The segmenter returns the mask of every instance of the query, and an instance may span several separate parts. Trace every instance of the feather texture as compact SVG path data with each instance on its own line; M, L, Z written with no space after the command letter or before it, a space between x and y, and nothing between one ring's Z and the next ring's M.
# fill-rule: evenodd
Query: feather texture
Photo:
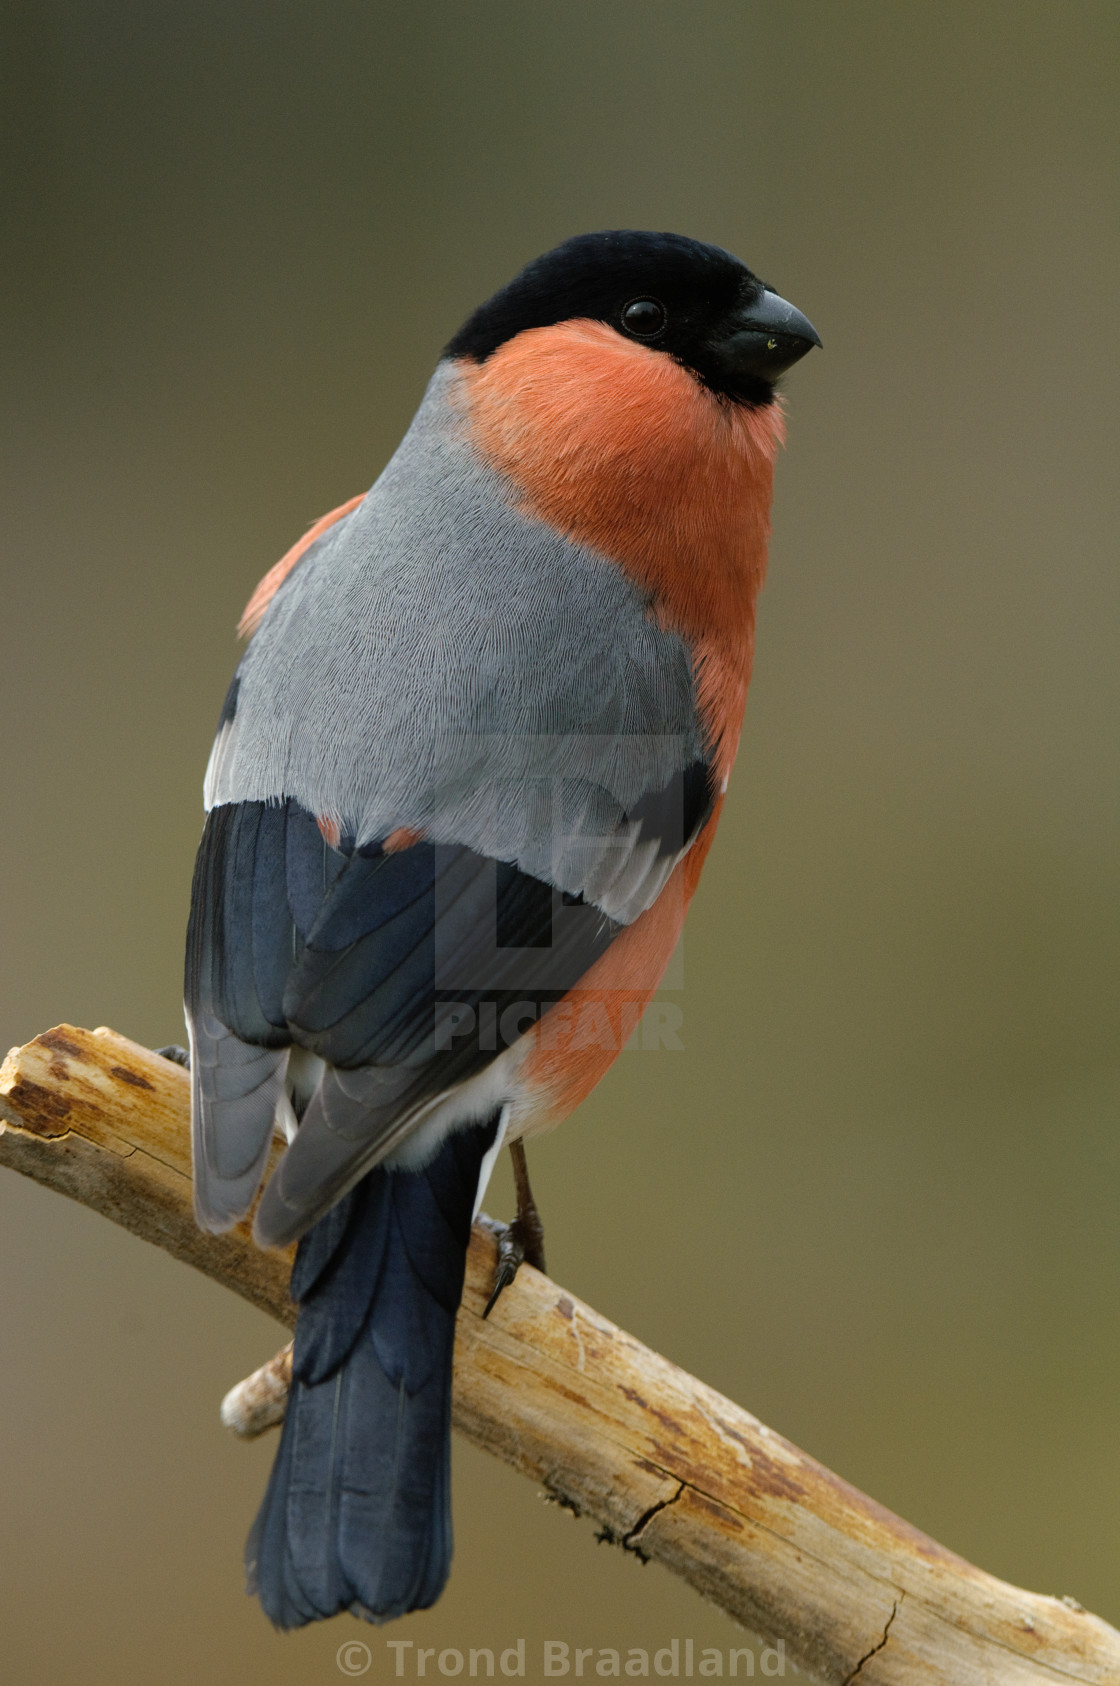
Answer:
M450 1507L450 1392L454 1328L480 1166L497 1130L497 1117L451 1136L423 1171L374 1170L302 1240L292 1278L292 1293L299 1306L290 1401L270 1482L246 1549L247 1580L275 1625L286 1629L345 1610L378 1622L433 1604L446 1582L452 1551Z
M209 814L197 863L187 960L186 1005L194 1051L196 1202L201 1222L212 1228L226 1228L247 1211L260 1182L290 1045L318 1057L325 1066L294 1139L274 1174L257 1216L256 1233L263 1244L282 1245L296 1238L359 1178L415 1131L433 1105L493 1064L543 1011L572 988L618 933L617 924L511 865L487 859L466 848L422 842L388 853L379 844L330 846L314 817L292 801L225 804Z
M518 510L505 481L477 453L457 394L464 376L441 363L401 447L365 499L306 550L272 599L239 668L236 708L218 733L207 778L207 805L294 797L308 813L331 816L361 846L406 825L436 842L464 845L592 902L625 924L655 900L673 864L653 850L635 875L624 817L641 799L708 755L697 711L692 653L682 638L651 615L649 595L603 555Z

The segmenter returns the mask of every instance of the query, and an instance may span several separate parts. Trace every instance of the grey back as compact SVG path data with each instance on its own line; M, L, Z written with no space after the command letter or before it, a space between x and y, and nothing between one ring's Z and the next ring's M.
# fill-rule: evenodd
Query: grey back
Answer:
M630 810L705 757L690 654L682 639L656 623L643 592L611 561L516 509L516 494L471 446L457 369L442 362L399 449L363 502L312 546L275 596L239 667L234 710L218 733L207 778L206 805L293 797L314 814L330 817L357 846L408 825L435 841L463 844L593 902L617 920L628 923L656 899L679 851L645 835Z

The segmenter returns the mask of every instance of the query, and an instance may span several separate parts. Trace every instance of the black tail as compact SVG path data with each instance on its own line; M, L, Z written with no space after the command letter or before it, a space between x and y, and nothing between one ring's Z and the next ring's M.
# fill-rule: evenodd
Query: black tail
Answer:
M346 1610L378 1623L433 1604L447 1580L452 1550L450 1506L450 1406L454 1326L463 1286L466 1251L481 1165L497 1129L497 1118L449 1136L434 1159L419 1172L375 1169L302 1239L290 1289L299 1306L291 1394L275 1464L245 1551L249 1587L278 1628L293 1628Z

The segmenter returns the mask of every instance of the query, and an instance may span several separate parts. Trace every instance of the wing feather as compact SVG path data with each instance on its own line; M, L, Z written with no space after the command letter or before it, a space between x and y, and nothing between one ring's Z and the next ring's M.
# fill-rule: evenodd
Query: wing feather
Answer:
M260 1183L291 1044L325 1061L325 1072L261 1202L256 1222L259 1239L275 1246L296 1238L416 1127L436 1101L487 1068L512 1038L485 1032L515 1006L518 1028L562 997L609 945L620 927L589 905L569 906L553 887L465 848L419 843L401 852L327 844L312 815L289 802L225 805L209 815L199 855L188 957L187 1008L192 1038L199 1212L210 1227L227 1227L248 1209ZM463 1015L465 1031L448 1033L448 1011Z

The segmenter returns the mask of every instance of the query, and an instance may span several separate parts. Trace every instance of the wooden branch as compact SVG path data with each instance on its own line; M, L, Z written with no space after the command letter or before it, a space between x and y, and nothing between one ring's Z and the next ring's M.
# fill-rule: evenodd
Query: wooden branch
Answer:
M1015 1589L973 1567L841 1480L741 1409L646 1348L541 1274L525 1266L488 1321L481 1318L495 1266L494 1226L475 1225L457 1333L454 1418L467 1437L543 1485L548 1496L597 1522L602 1537L664 1565L770 1644L783 1640L789 1660L831 1686L958 1686L1120 1681L1120 1633L1075 1603ZM291 1327L295 1317L286 1291L290 1256L255 1250L245 1225L220 1238L198 1233L191 1212L187 1077L178 1067L108 1030L87 1031L62 1026L11 1052L0 1073L0 1162L79 1200L200 1269ZM262 1410L279 1417L286 1385L283 1353L273 1362Z
M283 1422L291 1385L294 1343L289 1341L274 1356L245 1379L232 1387L222 1400L220 1414L222 1423L241 1438L253 1439Z

